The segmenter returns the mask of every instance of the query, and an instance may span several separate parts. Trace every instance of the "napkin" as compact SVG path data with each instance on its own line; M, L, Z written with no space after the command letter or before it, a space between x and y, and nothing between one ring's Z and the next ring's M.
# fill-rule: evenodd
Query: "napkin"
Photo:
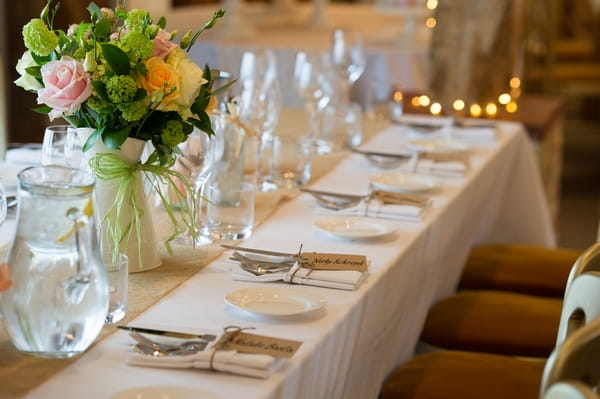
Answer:
M455 138L473 142L489 143L493 143L496 139L496 130L491 127L473 127L463 128L457 127L453 130L452 134Z
M217 350L212 361L212 369L219 371L247 376L257 378L267 378L275 372L281 365L285 359L279 358L264 354L257 354L243 353L233 350ZM190 368L211 369L211 357L214 351L214 342L203 351L188 355L162 356L161 357L148 355L132 351L127 353L127 363L131 365L148 367L171 368Z
M363 216L403 221L421 221L425 211L425 207L421 207L413 205L387 204L383 204L380 200L374 199L368 202L362 202L358 205L354 207L338 210L320 210L329 215L358 216Z
M418 161L417 168L417 172L420 173L433 175L445 177L460 177L464 176L468 169L468 165L463 162L457 161L439 161L428 159L422 159Z
M272 273L257 276L238 267L234 267L232 272L234 280L242 281L263 282L283 281L294 284L308 285L329 288L348 290L355 290L364 281L367 273L353 270L313 270L301 267L297 262L288 272Z

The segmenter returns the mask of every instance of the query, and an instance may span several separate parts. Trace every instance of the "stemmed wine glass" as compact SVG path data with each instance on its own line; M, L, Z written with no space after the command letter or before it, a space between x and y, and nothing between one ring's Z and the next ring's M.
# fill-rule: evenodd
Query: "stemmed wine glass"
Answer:
M281 93L278 76L276 56L271 50L256 52L245 52L242 57L240 68L240 76L241 88L239 108L239 116L242 122L248 125L252 131L246 134L256 135L257 142L256 161L256 166L259 188L269 189L268 178L263 168L262 156L265 149L270 143L272 134L278 123L281 110Z
M81 162L83 158L82 147L81 143L75 129L69 125L55 125L46 127L44 134L42 148L42 165L61 165L77 169L81 166Z
M350 96L350 88L358 80L365 70L366 60L363 49L362 40L362 35L358 32L354 30L336 29L333 34L331 49L331 60L336 72L336 76L340 79L341 93L340 101L344 104L348 104Z
M329 55L325 53L298 52L296 56L294 71L295 84L299 94L303 98L308 119L309 129L309 133L313 140L320 140L319 117L320 113L329 103L334 92L334 82L332 74L332 67Z

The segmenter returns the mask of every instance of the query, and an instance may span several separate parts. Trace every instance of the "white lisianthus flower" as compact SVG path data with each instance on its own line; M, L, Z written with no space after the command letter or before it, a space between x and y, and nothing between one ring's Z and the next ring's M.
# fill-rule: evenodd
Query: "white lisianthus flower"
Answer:
M187 57L187 53L178 46L170 52L166 58L166 63L172 65L179 77L179 83L177 88L179 92L179 96L175 100L182 118L186 119L193 116L190 110L191 105L192 105L199 93L200 87L204 84L208 82L203 76L203 70Z
M16 66L17 71L21 76L14 83L28 91L32 92L36 92L43 87L41 83L33 76L26 72L26 68L38 66L38 65L34 60L32 56L30 51L25 51L23 55L19 60Z

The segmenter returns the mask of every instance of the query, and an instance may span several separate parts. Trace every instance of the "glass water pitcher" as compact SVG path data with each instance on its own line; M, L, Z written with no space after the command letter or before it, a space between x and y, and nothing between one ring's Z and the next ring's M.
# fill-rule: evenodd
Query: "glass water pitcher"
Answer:
M108 307L109 294L107 278L98 245L92 206L92 195L95 179L88 173L59 166L46 166L25 169L19 173L19 199L16 236L9 253L8 261L12 283L11 287L0 295L0 309L4 326L14 346L20 351L41 357L54 358L72 357L86 350L95 340L103 326Z

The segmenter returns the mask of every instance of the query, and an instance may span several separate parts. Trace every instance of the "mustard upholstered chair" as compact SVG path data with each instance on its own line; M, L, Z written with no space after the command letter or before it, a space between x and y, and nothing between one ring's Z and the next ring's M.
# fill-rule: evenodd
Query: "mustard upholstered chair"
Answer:
M554 249L522 244L489 244L474 248L470 253L464 268L458 289L478 289L507 291L535 295L563 298L566 279L573 264L580 255L580 251L562 248Z
M426 347L479 351L491 353L538 357L548 357L555 345L557 331L561 313L562 299L498 291L480 290L465 290L438 302L430 309L420 338ZM571 272L564 273L563 285L567 286L575 276L587 271L600 271L600 243L595 243L583 252L572 265ZM538 271L543 277L544 271L539 267Z
M383 384L379 399L450 399L459 398L464 399L487 398L539 398L541 381L544 373L545 359L526 358L493 354L450 350L434 352L418 355L396 369ZM564 330L570 338L574 331L567 328L573 319L584 320L588 323L600 317L600 273L592 272L575 276L565 296L564 308L559 325L559 330ZM588 295L570 295L577 292L591 293Z

